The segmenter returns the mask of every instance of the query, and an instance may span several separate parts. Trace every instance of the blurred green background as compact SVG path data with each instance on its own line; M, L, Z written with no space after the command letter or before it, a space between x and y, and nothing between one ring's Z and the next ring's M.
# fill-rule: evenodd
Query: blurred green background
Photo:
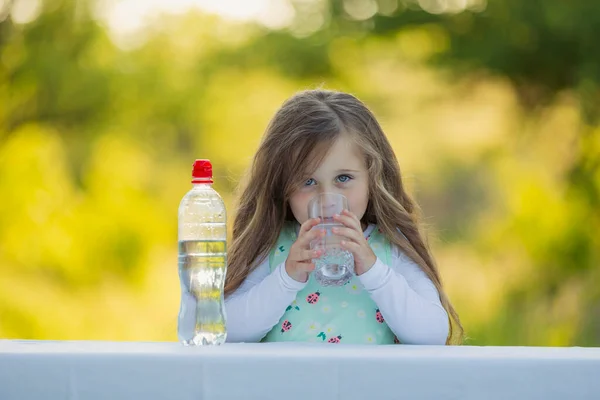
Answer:
M192 160L209 157L214 163L217 190L225 197L231 223L235 210L235 187L243 176L270 117L287 97L300 89L320 87L349 91L365 101L377 115L396 151L410 192L418 199L447 290L462 319L471 345L600 345L600 2L592 0L221 0L85 0L0 0L0 337L43 339L175 340L179 297L176 257L177 206L189 186Z

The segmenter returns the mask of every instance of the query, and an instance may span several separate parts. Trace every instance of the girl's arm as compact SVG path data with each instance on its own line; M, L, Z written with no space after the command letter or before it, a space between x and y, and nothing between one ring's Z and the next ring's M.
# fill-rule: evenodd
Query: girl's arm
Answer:
M304 288L305 284L292 279L287 273L283 262L271 274L268 257L253 271L249 275L239 288L226 299L225 303L227 319L227 342L258 342L278 323L287 306L293 302L298 291Z
M449 329L448 315L442 305L436 287L419 266L393 246L392 255L392 266L387 266L378 258L375 264L370 270L359 276L361 282L379 308L387 324L403 344L421 344L440 345L445 344Z

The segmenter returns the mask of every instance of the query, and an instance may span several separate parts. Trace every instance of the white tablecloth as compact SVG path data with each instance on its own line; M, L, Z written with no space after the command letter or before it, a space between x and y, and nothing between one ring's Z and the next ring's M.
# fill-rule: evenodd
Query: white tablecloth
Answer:
M191 348L172 343L120 342L69 342L0 340L0 400L50 399L55 400L138 399L142 400L165 399L187 400L210 399L304 399L318 400L337 399L545 399L600 399L600 348L469 347L419 346L363 346L320 344L228 344L218 347Z

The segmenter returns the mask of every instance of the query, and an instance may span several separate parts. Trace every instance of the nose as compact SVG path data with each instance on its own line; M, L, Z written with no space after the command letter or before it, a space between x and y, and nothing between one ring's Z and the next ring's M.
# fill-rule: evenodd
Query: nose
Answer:
M333 188L329 187L322 187L318 194L320 199L320 204L324 210L328 210L336 207L337 201L336 197L340 193Z
M334 185L328 184L324 184L319 186L319 190L318 194L322 196L322 195L331 194L342 194L338 188Z
M328 192L320 195L320 200L322 211L327 214L333 215L334 214L339 213L346 207L347 201L344 195L338 192Z

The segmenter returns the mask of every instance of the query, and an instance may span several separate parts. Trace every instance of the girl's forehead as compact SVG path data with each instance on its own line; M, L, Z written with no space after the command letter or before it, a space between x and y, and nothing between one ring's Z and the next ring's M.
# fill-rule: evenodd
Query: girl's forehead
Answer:
M336 140L331 146L315 170L315 174L323 172L334 172L340 170L355 170L359 171L366 170L365 158L363 152L356 142L345 135L343 135Z

